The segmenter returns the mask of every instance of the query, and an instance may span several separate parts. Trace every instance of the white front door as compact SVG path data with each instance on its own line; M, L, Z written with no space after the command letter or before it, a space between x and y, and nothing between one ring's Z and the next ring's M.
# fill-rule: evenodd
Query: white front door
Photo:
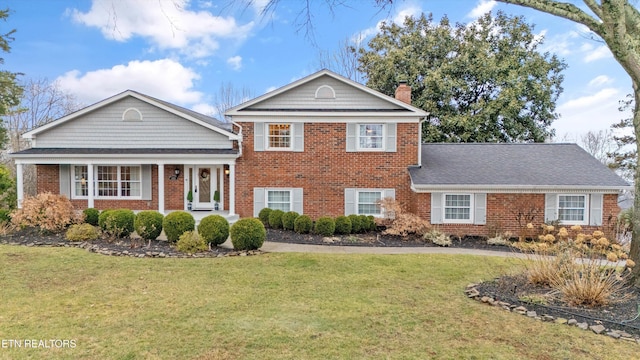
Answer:
M210 210L214 208L214 194L217 189L217 183L215 175L217 168L195 166L192 180L193 196L193 209L205 209Z

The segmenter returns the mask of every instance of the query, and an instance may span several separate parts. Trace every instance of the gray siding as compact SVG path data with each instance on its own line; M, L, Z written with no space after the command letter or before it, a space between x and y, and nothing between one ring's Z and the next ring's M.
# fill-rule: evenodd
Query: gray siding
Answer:
M322 76L316 79L301 85L276 96L255 104L248 108L253 110L260 109L366 109L402 109L402 108L388 101L376 97L366 92L328 76ZM336 95L336 99L315 99L316 90L323 85L331 86L334 90Z
M53 147L83 148L87 147L96 148L208 148L227 149L232 147L232 143L226 136L134 98L126 98L55 127L36 136L36 146L40 148ZM122 115L127 108L136 108L141 112L143 117L142 121L122 121Z

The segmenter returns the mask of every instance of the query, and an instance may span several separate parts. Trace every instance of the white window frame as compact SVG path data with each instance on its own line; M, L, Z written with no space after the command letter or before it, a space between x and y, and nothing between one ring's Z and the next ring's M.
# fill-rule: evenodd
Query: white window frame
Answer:
M557 197L556 204L557 218L560 224L567 225L588 225L590 212L589 211L589 198L588 194L558 194ZM583 197L584 201L583 214L583 221L573 221L561 220L560 207L560 198L568 196L577 197ZM567 208L570 209L579 209L577 208Z
M265 150L274 151L293 151L294 133L294 127L292 123L267 123L265 127ZM270 140L271 137L270 132L270 126L280 126L285 125L289 126L289 136L288 134L289 142L289 147L272 147Z
M265 203L264 201L265 206L271 209L275 209L270 207L269 194L271 192L287 192L289 195L289 210L287 211L281 210L285 212L292 211L293 207L293 193L292 189L288 188L268 188L266 189L265 190ZM279 203L283 204L286 202L280 202Z
M475 196L471 193L442 193L442 222L449 224L474 224L474 217L475 207L474 200ZM448 207L446 202L447 196L469 196L469 219L447 219L446 208L467 208L465 207Z
M386 149L386 136L387 128L386 124L382 123L359 123L356 127L356 150L363 152L384 152ZM377 148L373 148L361 147L361 136L360 132L362 126L372 126L371 125L382 126L381 143L381 147Z
M87 187L87 195L78 195L76 192L76 186L77 184L82 182L82 178L80 175L76 176L76 167L82 167L87 168L87 174L88 172L88 165L71 165L71 181L72 185L71 198L74 199L87 199L88 197L88 175L87 175L84 186Z
M143 190L142 171L142 165L121 165L101 164L99 165L94 165L93 170L93 178L94 184L93 188L94 192L94 199L106 199L115 200L119 199L126 200L138 200L142 199ZM117 184L117 196L98 196L98 168L104 166L115 166L117 169L117 178L115 181ZM122 186L123 182L122 177L122 167L138 168L139 179L134 181L129 180L129 182L139 183L139 195L135 196L122 196ZM76 180L76 166L87 167L87 165L75 164L71 166L71 182L72 184L71 199L87 199L89 195L76 195L76 183L81 181L81 178ZM85 180L88 187L88 179Z
M355 203L355 214L360 215L364 215L368 216L370 215L376 217L381 217L384 215L384 211L380 207L375 204L379 212L377 213L360 213L360 204L361 206L360 198L360 194L365 193L378 193L380 196L380 200L384 199L384 189L357 189L355 195L356 196ZM367 205L371 203L361 203L364 205Z

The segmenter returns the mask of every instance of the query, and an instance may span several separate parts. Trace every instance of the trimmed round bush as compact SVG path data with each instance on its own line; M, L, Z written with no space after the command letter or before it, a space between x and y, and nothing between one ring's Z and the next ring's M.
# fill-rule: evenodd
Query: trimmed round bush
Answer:
M370 221L367 215L359 215L360 222L361 228L361 232L366 232L370 230L371 226Z
M70 241L87 241L96 240L99 236L98 229L94 226L88 223L81 224L77 224L71 225L65 234L65 238Z
M163 228L168 241L172 243L176 243L179 239L182 234L186 232L195 230L195 220L193 216L189 213L185 211L174 211L165 216L163 222Z
M84 220L85 223L95 226L98 226L98 222L100 211L94 208L88 208L83 210Z
M270 225L269 224L269 216L272 211L272 209L268 208L264 208L259 212L258 216L261 222L266 226Z
M207 247L205 242L199 234L195 231L185 231L180 237L176 244L176 249L181 252L186 253L194 253L206 251Z
M123 238L129 236L134 230L134 223L135 215L133 211L128 209L119 209L115 210L110 210L107 215L104 219L104 231L112 237L119 238Z
M295 221L300 215L300 214L294 211L290 211L285 213L282 217L282 221L283 229L288 230L294 230L294 226Z
M352 229L351 232L354 233L358 233L362 232L363 228L363 225L360 216L355 214L352 214L347 217L351 220L352 225Z
M346 216L338 216L335 220L335 233L340 234L346 235L351 233L352 223L351 225L351 220Z
M325 216L326 217L321 217L316 221L314 231L317 235L318 234L325 236L332 236L335 232L335 222L333 218Z
M157 211L151 210L146 210L138 213L136 216L134 223L135 230L142 239L149 240L154 240L161 234L163 227L163 222L164 216Z
M100 213L98 219L98 225L103 231L106 230L106 220L109 215L112 211L115 211L112 209L106 209L101 212Z
M367 216L367 217L369 221L369 231L376 231L377 229L377 224L373 215L372 215Z
M245 218L239 220L232 225L230 229L230 233L231 239L234 249L239 250L252 250L259 249L263 244L266 238L266 229L260 220L255 218Z
M199 234L205 242L216 246L222 244L226 241L229 236L229 224L227 220L222 216L218 215L209 215L202 219L199 224L197 229Z
M5 209L0 209L0 223L5 222L10 222L11 220L11 218L10 213L11 215L11 210Z
M294 230L296 233L305 234L310 232L313 226L313 223L310 217L306 215L300 215L294 222Z
M285 213L281 210L272 210L269 215L269 226L274 229L280 229L283 227L282 218L284 214Z

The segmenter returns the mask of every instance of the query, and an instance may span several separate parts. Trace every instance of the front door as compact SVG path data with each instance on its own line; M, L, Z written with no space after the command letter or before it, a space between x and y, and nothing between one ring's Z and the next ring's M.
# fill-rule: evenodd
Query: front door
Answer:
M214 208L214 202L213 198L217 183L214 172L215 168L209 167L202 167L196 166L194 169L193 180L192 178L193 198L194 201L193 206L194 209L205 209L210 210Z

